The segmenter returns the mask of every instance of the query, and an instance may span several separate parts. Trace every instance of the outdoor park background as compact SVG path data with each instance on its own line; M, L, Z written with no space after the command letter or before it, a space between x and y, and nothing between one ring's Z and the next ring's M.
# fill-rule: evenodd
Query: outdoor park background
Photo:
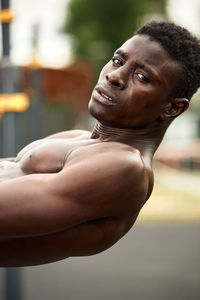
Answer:
M150 200L145 206L134 228L114 247L99 255L87 258L76 258L49 265L22 269L22 295L25 300L39 299L43 300L50 299L89 299L160 300L168 299L195 300L200 299L200 239L199 235L200 219L200 91L192 99L190 110L174 122L155 157L155 188ZM13 130L15 138L12 151L16 154L19 149L31 141L59 131L76 128L91 129L94 123L87 112L87 103L101 67L112 57L113 51L132 35L135 30L146 21L154 20L171 20L183 25L200 37L200 0L194 0L114 0L42 0L13 0L10 5L15 17L11 25L10 49L11 77L14 88L13 92L25 92L31 102L27 111L13 113ZM1 117L0 126L0 155L6 156L4 147L5 139L5 126L4 121L5 113L0 106ZM4 270L0 270L0 299L4 297Z

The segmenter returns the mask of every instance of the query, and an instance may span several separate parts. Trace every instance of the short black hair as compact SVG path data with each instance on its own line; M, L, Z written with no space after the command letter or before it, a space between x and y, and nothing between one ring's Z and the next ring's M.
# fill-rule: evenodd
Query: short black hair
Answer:
M180 64L182 68L182 74L181 79L179 79L174 88L171 96L178 98L186 98L190 100L192 96L197 90L200 85L200 43L198 39L191 33L186 29L182 27L171 22L156 22L154 21L146 24L137 30L135 34L144 34L149 36L153 40L159 42L172 58Z

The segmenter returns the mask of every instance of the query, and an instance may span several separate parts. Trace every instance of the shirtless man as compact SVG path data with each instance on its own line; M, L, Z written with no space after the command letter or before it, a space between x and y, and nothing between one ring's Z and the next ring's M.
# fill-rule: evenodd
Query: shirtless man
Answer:
M182 28L169 23L150 23L140 29L114 53L113 57L102 70L97 84L93 91L89 104L89 111L97 119L96 124L92 132L75 130L66 132L62 132L34 142L25 147L14 159L1 161L0 181L0 267L19 266L42 264L55 261L72 256L92 255L105 250L119 240L133 225L142 207L149 197L153 187L152 158L168 127L173 120L188 108L190 99L200 84L200 47L198 41Z

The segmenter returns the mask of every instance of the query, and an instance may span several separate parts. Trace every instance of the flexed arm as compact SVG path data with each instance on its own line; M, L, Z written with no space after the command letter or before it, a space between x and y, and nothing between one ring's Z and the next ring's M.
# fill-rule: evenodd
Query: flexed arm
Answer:
M145 200L147 192L147 180L142 166L135 155L112 151L104 151L100 148L98 152L94 151L96 145L84 153L80 150L72 154L66 166L61 172L54 174L40 174L28 175L0 183L0 266L9 266L32 265L51 262L70 256L93 254L104 250L120 239L123 234L132 226Z
M111 216L127 214L127 211L138 209L142 206L146 192L146 179L144 178L143 169L132 159L132 155L128 155L128 159L120 152L115 154L111 151L105 154L100 148L98 153L93 153L94 147L89 147L93 150L87 151L83 155L82 151L78 151L72 155L66 166L61 172L54 174L33 174L10 180L0 183L0 238L23 237L44 235L58 232L92 220Z

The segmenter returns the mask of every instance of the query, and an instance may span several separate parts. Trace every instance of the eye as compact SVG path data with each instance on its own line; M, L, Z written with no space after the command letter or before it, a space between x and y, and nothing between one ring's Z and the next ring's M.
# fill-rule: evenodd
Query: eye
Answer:
M123 61L119 59L114 57L113 59L112 57L112 61L114 65L121 66L123 65Z
M149 80L146 76L141 73L136 73L137 76L140 80L141 81L148 83L149 81Z

